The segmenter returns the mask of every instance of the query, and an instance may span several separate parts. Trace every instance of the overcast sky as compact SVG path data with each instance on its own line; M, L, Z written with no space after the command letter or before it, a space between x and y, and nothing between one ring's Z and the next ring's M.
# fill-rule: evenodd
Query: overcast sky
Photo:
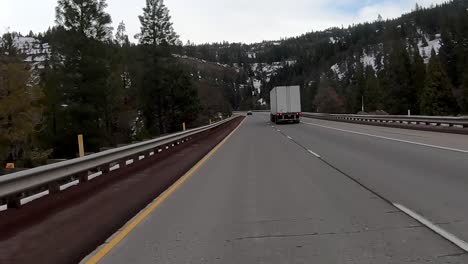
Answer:
M321 30L334 26L343 26L366 21L375 21L379 13L385 18L394 18L413 9L416 3L425 6L444 2L448 0L166 0L165 3L170 10L175 29L185 44L187 40L197 43L216 42L222 41L251 43L266 40L275 40L286 37L296 36L314 30ZM0 0L0 33L7 31L18 31L26 35L31 29L35 32L42 32L54 24L56 0ZM109 6L108 11L111 15L115 25L122 21L126 23L128 32L131 37L139 31L139 17L146 0L107 0Z

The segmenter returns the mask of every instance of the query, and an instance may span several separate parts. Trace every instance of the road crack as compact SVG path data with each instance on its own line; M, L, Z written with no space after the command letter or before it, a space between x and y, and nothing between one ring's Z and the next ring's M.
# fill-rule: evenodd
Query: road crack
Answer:
M407 226L395 228L368 229L352 231L334 232L330 232L320 233L316 232L312 233L292 234L271 234L255 236L250 236L240 237L230 240L225 240L229 242L234 241L251 240L260 239L267 239L284 238L305 237L322 236L343 235L358 234L363 233L378 232L405 229L422 228L426 227L422 225L411 225Z

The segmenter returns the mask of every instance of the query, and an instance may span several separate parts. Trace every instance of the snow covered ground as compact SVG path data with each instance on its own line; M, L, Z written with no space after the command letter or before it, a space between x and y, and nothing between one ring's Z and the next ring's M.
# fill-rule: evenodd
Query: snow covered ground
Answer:
M256 59L256 53L254 52L247 52L247 54L248 58L252 59Z
M438 54L441 47L441 34L435 34L435 39L431 40L425 35L423 35L423 37L427 43L429 45L425 46L423 41L422 39L418 42L418 46L420 54L423 58L425 63L428 64L431 57L432 50L433 50Z
M372 53L367 53L364 51L363 50L363 54L360 60L364 67L371 66L374 70L375 71L377 70L376 63L376 56Z
M261 87L262 83L260 80L254 79L253 82L254 89L256 90L259 95L261 91Z
M417 45L421 56L424 60L424 64L428 64L430 60L432 50L434 50L438 55L442 44L441 34L435 34L435 38L432 40L430 40L429 36L421 31L417 32L422 36ZM372 52L363 50L362 54L360 58L360 62L365 66L372 66L376 72L377 70L377 58L376 54L382 51L384 45L380 44L375 49L376 51ZM343 79L347 70L344 62L333 64L330 68L337 76L339 80ZM381 56L381 63L384 67L384 56ZM412 44L408 43L408 50L411 45ZM427 45L424 44L427 43Z
M254 63L249 65L251 70L254 74L254 76L250 78L257 93L260 94L262 85L266 84L266 83L270 82L271 78L277 74L279 70L287 66L292 66L297 63L293 59L288 61L278 62L273 62L272 64L264 63Z
M342 71L340 68L339 64L334 64L331 68L331 69L337 76L339 80L342 80L343 79L345 75L345 71Z
M48 43L40 43L36 38L30 37L14 37L14 46L18 49L23 53L27 55L25 61L35 64L38 64L46 60L47 55L50 54L50 48Z

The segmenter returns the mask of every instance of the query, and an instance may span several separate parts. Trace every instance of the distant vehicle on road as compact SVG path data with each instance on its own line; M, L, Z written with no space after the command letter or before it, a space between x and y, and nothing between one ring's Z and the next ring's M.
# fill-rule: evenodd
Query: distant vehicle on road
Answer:
M248 115L253 115L252 111L248 111L247 114Z
M271 121L276 123L287 122L299 123L302 114L301 111L301 107L300 86L281 86L273 88L270 92L271 116Z

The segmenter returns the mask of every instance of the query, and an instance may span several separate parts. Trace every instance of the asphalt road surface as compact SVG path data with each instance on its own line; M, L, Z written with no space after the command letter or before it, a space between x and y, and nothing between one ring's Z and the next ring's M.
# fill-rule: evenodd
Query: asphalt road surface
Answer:
M451 233L460 241L468 239L468 137L456 135L357 125L309 119L305 118L302 124L272 126L266 114L254 113L192 176L177 189L106 254L100 263L354 263L358 264L393 263L468 263L468 255L464 251L418 221L408 215L408 211L417 214L441 229ZM398 204L408 209L407 214L393 205Z

